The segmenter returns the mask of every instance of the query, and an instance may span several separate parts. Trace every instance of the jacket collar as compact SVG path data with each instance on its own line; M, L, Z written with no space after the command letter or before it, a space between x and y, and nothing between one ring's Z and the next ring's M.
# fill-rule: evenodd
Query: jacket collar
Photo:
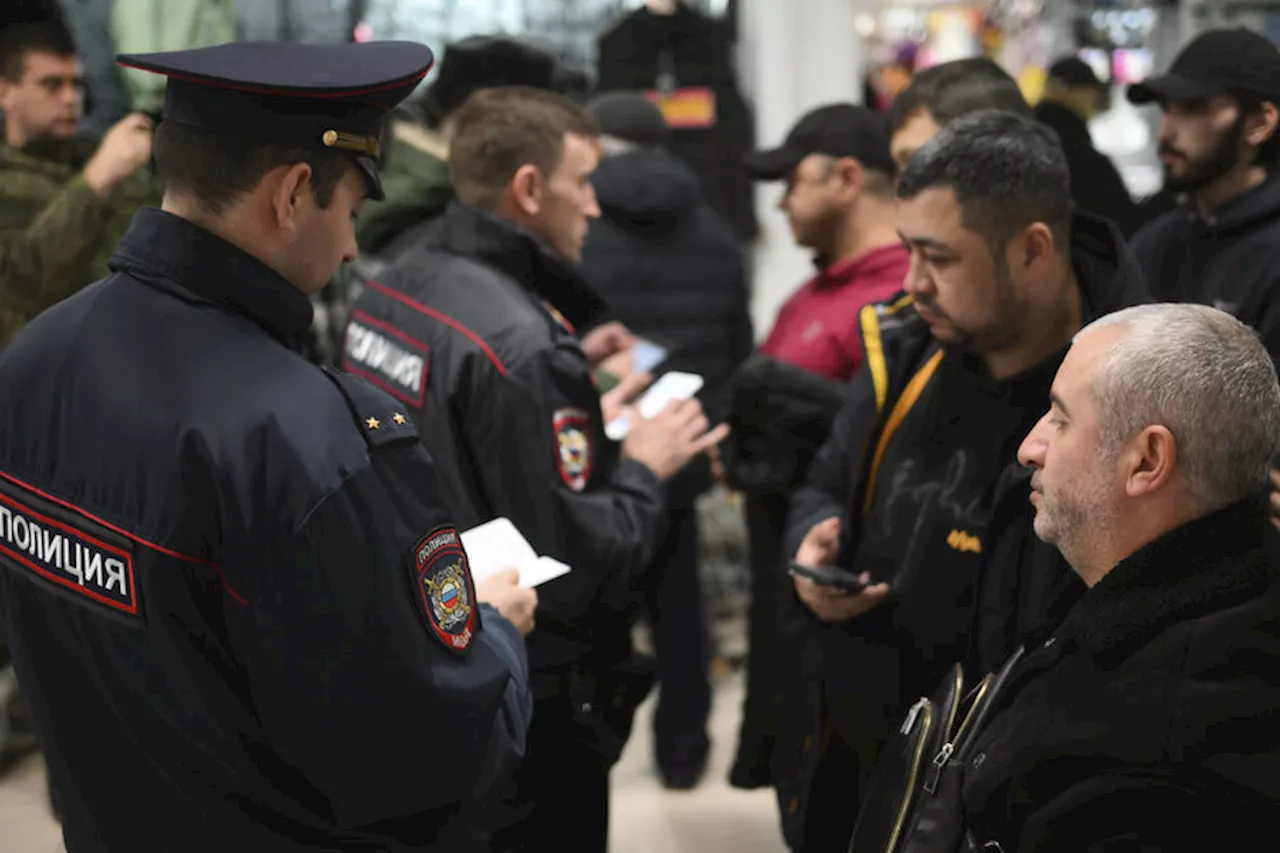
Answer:
M1170 625L1212 612L1253 596L1258 589L1274 581L1280 573L1279 551L1280 535L1272 526L1265 500L1249 499L1193 521L1144 546L1122 562L1082 597L1063 623L1061 633L1097 655L1128 646L1132 642L1167 629Z
M310 299L276 271L238 247L185 219L157 209L144 208L136 214L129 229L109 264L111 271L129 274L147 283L164 280L229 311L248 317L289 348L297 350L312 322L313 311Z
M456 200L450 204L432 238L433 245L440 250L475 260L508 276L535 297L552 305L574 326L583 327L606 307L602 298L591 288L573 265L555 252L537 236L520 226L496 215Z

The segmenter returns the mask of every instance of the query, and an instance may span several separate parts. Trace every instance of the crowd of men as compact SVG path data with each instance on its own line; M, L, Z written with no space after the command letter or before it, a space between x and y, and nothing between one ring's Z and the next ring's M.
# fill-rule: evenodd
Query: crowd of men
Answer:
M479 39L445 53L432 129L385 122L433 66L432 51L417 44L235 44L119 60L167 80L162 122L134 114L88 147L75 136L82 96L74 44L28 26L0 34L1 188L0 410L0 624L49 767L68 850L183 849L605 851L610 779L640 701L660 683L655 758L668 788L695 787L707 762L710 696L693 501L717 475L747 491L754 575L749 686L733 784L776 788L785 840L796 852L844 851L886 824L903 850L1198 850L1251 845L1280 817L1280 576L1269 489L1280 437L1273 288L1279 268L1280 49L1248 30L1205 32L1128 98L1161 105L1160 152L1177 208L1158 216L1084 173L1100 156L1079 132L1091 109L1074 63L1058 65L1050 101L1033 112L1008 74L986 59L923 70L884 116L849 103L804 115L778 148L753 152L742 165L758 181L786 181L780 206L818 266L754 348L742 251L686 166L662 150L672 130L642 94L601 95L583 106L556 92L547 58L509 39ZM894 799L885 780L921 705L954 669L973 681L999 672L936 757L913 751L911 780L934 764L930 794ZM532 590L513 571L475 580L461 534L501 517L570 573ZM663 341L671 368L699 373L706 390L643 417L634 404L654 376L627 365L641 336ZM653 625L657 666L631 646L639 615ZM910 816L916 803L943 810L954 837ZM376 266L355 267L364 234L379 247Z

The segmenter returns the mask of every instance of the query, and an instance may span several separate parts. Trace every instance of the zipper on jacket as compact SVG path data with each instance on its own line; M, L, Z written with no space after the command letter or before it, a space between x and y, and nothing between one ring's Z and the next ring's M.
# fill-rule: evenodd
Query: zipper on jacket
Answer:
M947 742L933 759L931 772L924 786L925 792L931 795L936 792L942 772L955 749L953 742Z
M926 744L933 722L933 711L930 700L921 698L911 710L908 721L914 725L918 717L922 717L922 730L911 763L904 797L902 798L889 840L885 851L894 851L897 847L910 814L914 799L913 793L917 786ZM904 733L911 731L911 726L904 726Z

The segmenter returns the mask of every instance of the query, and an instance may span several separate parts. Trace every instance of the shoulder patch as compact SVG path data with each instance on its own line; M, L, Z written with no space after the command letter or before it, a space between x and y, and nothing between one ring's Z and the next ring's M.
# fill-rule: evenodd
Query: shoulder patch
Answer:
M133 622L143 622L143 611L136 576L134 542L81 515L0 478L0 563L72 601L105 614Z
M408 407L401 405L384 393L363 377L325 367L325 374L333 381L345 398L358 428L370 446L375 449L394 441L419 437Z
M570 489L580 492L585 489L593 469L594 449L591 437L591 422L587 412L576 408L566 408L555 411L553 424L557 443L557 462L563 480Z
M461 654L469 650L475 635L478 603L468 561L457 530L451 527L442 527L419 540L410 554L409 563L414 582L415 600L434 637L450 651Z
M402 330L375 318L357 309L352 315L347 327L344 344L343 369L361 376L399 400L420 409L424 404L430 367L430 347Z

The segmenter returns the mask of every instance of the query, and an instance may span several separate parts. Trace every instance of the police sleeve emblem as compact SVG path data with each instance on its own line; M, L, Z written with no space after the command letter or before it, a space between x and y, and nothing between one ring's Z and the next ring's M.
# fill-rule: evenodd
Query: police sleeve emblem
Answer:
M415 598L433 634L446 648L458 653L466 652L471 647L476 627L477 600L468 561L456 528L442 528L419 540L413 551L411 561L415 583Z
M593 449L591 439L591 422L586 412L580 409L569 408L556 411L554 417L554 428L557 444L557 460L561 476L569 488L579 492L585 489L593 468Z

